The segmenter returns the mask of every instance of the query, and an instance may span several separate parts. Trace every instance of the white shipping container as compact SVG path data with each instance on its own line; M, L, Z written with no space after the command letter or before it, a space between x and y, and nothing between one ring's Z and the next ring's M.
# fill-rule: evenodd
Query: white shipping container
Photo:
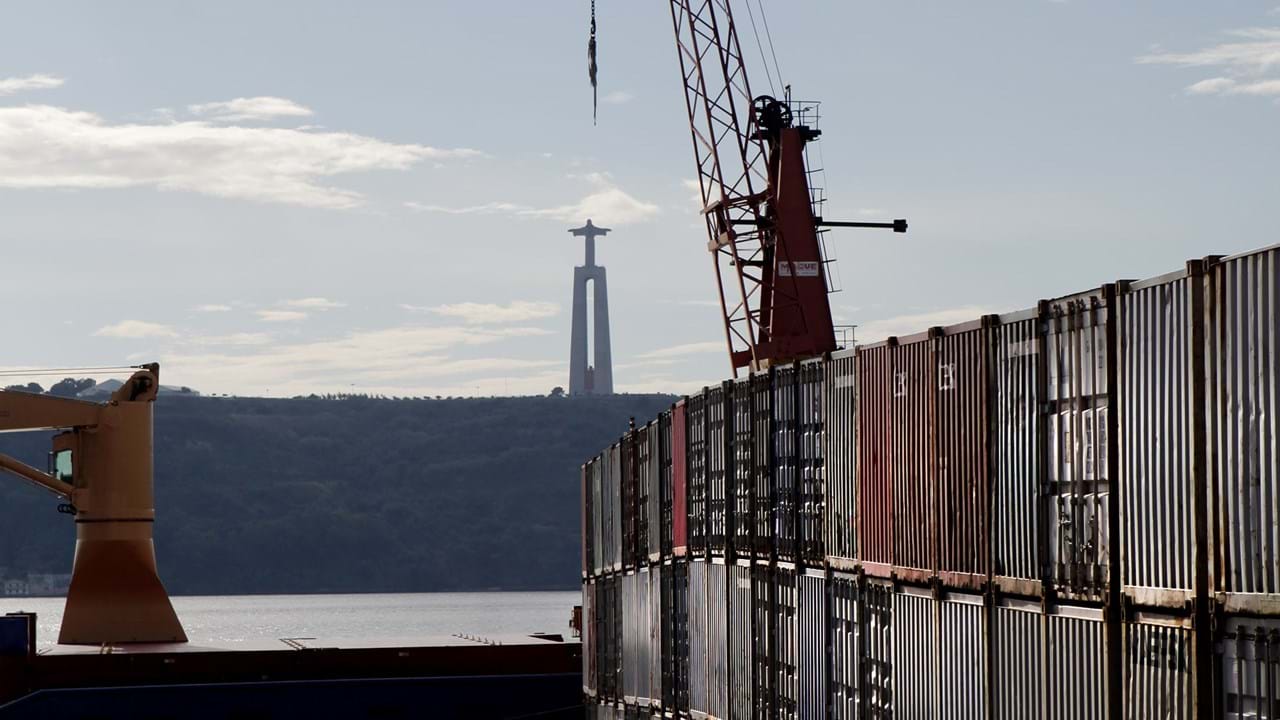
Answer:
M863 654L862 639L862 599L857 576L833 573L830 585L830 610L827 616L831 652L830 695L831 720L859 720L863 717L860 693L861 663Z
M991 662L992 666L991 713L993 720L1020 720L1044 716L1044 620L1039 602L1004 598L994 606L991 613Z
M826 552L833 564L848 567L857 556L857 478L856 474L857 452L857 355L855 349L833 353L826 371L824 402L825 431L823 435L824 474L825 478L824 531Z
M1280 716L1280 620L1264 620L1249 618L1228 618L1218 650L1218 669L1222 696L1217 715L1225 720L1277 720Z
M939 647L937 652L939 685L939 720L986 720L988 714L986 685L987 643L986 610L982 596L953 593L938 603Z
M1189 618L1138 613L1132 621L1125 624L1124 631L1123 703L1125 720L1191 720L1195 717L1194 692L1194 637Z
M905 587L893 594L892 696L894 701L893 717L897 720L935 720L938 716L938 657L936 605L929 591L923 588Z
M796 713L799 720L820 720L826 717L827 703L827 583L825 574L819 571L809 571L798 576L797 622L796 649L798 656L797 678L798 694Z
M1108 651L1102 610L1093 608L1058 606L1046 615L1045 667L1047 680L1046 717L1052 720L1106 720L1108 705L1107 678Z
M1039 409L1042 375L1040 343L1036 310L1030 310L999 317L992 330L995 347L993 364L995 400L992 411L992 537L993 575L995 582L1009 592L1039 593L1041 573L1040 538L1045 519L1041 501L1042 468Z

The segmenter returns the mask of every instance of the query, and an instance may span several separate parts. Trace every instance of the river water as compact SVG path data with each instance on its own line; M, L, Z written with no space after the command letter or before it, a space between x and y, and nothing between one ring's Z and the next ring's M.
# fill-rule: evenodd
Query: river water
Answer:
M405 639L461 633L475 635L531 634L536 632L559 633L570 637L569 622L573 606L580 603L579 592L485 592L459 593L205 596L173 597L172 602L192 644L235 648L239 644L289 638L377 640ZM38 644L42 649L55 643L65 601L61 598L22 598L0 597L0 614L17 611L38 613Z

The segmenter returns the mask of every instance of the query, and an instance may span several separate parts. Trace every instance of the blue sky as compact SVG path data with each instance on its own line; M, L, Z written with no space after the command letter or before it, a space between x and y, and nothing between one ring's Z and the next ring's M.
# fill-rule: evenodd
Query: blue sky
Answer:
M692 159L667 4L599 0L601 109L593 128L585 64L587 1L470 3L32 3L10 8L0 29L0 297L7 369L161 360L165 381L215 393L270 395L346 391L402 395L529 394L567 384L570 279L583 250L565 232L589 216L615 229L598 251L609 272L617 387L624 391L687 391L728 375L712 271L690 187ZM909 218L907 236L849 231L832 238L842 289L832 300L839 321L859 324L866 339L1013 309L1116 279L1146 277L1178 268L1187 259L1279 242L1280 7L1275 2L763 2L782 72L798 97L822 100L829 218ZM759 53L748 43L754 91L768 90Z

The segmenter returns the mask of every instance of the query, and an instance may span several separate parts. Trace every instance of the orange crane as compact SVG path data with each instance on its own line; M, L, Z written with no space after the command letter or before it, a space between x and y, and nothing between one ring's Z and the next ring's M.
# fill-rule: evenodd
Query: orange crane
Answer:
M906 232L906 220L879 223L826 221L815 212L804 146L821 133L805 123L803 110L789 99L752 95L730 0L669 0L710 250L713 256L731 366L736 377L740 368L756 370L837 349L829 298L828 269L819 236L822 227L870 227Z
M47 472L0 454L0 469L37 485L68 501L58 509L75 517L77 537L72 574L59 639L62 644L90 644L187 642L186 635L158 575L153 541L154 507L153 480L153 405L159 386L159 366L153 363L134 373L104 404L14 391L0 391L0 431L52 429L63 431L54 436L51 469Z

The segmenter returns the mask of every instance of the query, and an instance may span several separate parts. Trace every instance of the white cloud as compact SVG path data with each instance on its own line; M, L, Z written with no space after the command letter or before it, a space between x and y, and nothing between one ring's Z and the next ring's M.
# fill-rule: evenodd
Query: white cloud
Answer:
M612 225L621 225L648 220L660 212L659 206L638 199L616 186L607 174L592 173L578 178L587 181L594 189L577 202L551 207L539 207L502 201L459 207L453 207L413 202L405 203L406 207L417 211L463 215L509 214L518 216L548 219L564 222L581 222L588 217Z
M202 304L194 307L193 310L197 312L205 312L209 313L222 312L228 312L232 310L232 306L224 304Z
M856 341L861 344L877 342L892 336L900 337L926 331L932 327L953 325L978 319L985 315L992 314L999 311L985 306L965 306L957 308L940 310L924 313L891 317L859 323L856 330Z
M427 307L408 305L401 305L404 309L419 312L424 312L459 319L468 324L500 324L526 322L532 320L552 317L558 314L560 309L556 303L535 301L514 301L506 305L477 303L467 303L449 304Z
M608 104L624 104L629 102L634 99L634 95L627 91L618 90L608 93L601 98L601 102Z
M1231 95L1280 96L1280 28L1253 27L1228 32L1233 40L1188 53L1158 52L1138 57L1136 61L1142 64L1164 64L1185 67L1220 67L1225 75L1201 80L1185 88L1188 94L1200 95L1213 94Z
M37 74L19 78L0 78L0 96L5 96L28 90L57 88L63 85L65 81L63 78L42 74Z
M134 339L168 337L176 337L177 333L170 327L162 324L136 320L125 320L115 324L102 327L93 333L93 336Z
M405 170L425 160L472 157L480 154L470 149L441 149L411 144L397 144L355 134L338 132L303 132L296 129L218 125L196 121L156 124L113 124L92 113L38 105L0 108L0 188L113 188L140 187L193 192L219 197L327 208L349 208L362 204L361 194L321 183L324 177L377 170Z
M284 310L260 310L255 312L261 321L268 322L287 322L298 321L308 318L307 312Z
M265 333L233 333L233 334L210 336L199 336L190 338L186 340L189 344L205 346L250 346L268 344L272 339L272 335Z
M248 98L237 98L227 101L188 105L188 111L195 115L206 116L221 122L231 122L249 120L266 120L281 117L309 117L313 115L312 110L293 101L283 98L267 96Z
M325 310L345 307L345 303L335 301L320 297L310 297L306 298L287 300L283 303L287 306L297 308Z
M636 358L642 360L665 360L692 355L718 352L727 354L728 350L725 341L707 341L682 344L659 349L639 354Z

